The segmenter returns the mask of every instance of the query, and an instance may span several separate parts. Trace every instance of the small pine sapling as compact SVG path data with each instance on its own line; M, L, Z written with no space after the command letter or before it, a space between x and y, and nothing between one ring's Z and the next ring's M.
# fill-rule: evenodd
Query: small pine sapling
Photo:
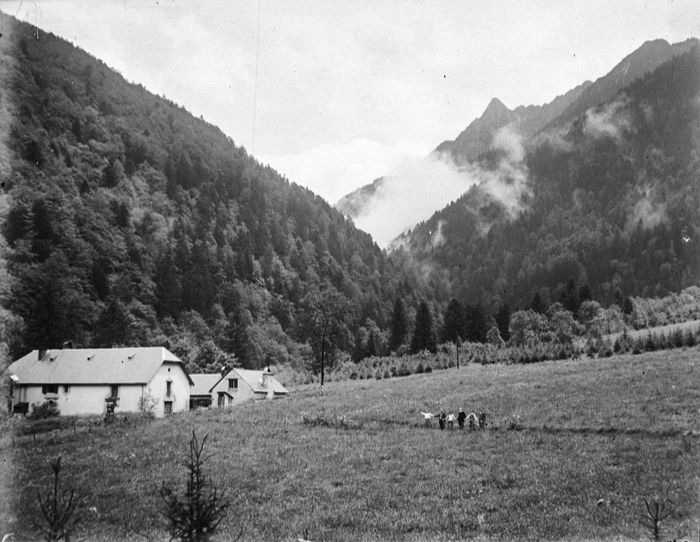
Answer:
M657 541L661 540L661 522L671 515L673 510L667 507L665 502L654 499L651 500L643 499L644 505L644 510L641 515L640 522L647 531L653 541Z
M49 494L43 499L41 492L37 489L37 497L43 519L43 524L34 524L40 530L46 542L54 542L62 539L68 541L80 518L74 516L76 503L74 490L70 489L60 490L60 489L61 455L51 465L54 475L53 486Z
M206 436L199 442L193 429L189 447L189 458L183 463L188 473L185 491L182 496L178 496L163 482L160 493L165 505L164 515L167 519L171 540L180 540L184 542L208 542L210 538L225 516L230 504L223 491L219 492L215 486L208 480L203 471L203 466L208 457L202 453L208 436Z

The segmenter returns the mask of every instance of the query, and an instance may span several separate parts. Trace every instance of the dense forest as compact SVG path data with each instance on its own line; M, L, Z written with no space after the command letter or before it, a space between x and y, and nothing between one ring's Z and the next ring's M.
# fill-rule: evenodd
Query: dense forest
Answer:
M2 146L3 278L0 332L11 357L39 347L57 348L69 340L74 346L163 345L180 355L193 370L216 370L233 363L251 367L312 361L319 339L326 353L362 351L370 338L385 336L396 298L403 299L409 320L423 300L439 312L447 293L425 281L405 253L386 256L371 239L320 198L260 164L215 127L193 117L182 108L131 83L99 61L61 39L0 14L2 88L1 107L7 133ZM325 311L327 299L344 308L331 336L320 336L309 311Z
M621 304L627 296L660 297L700 282L700 64L700 46L666 63L627 86L610 101L589 109L571 121L555 123L523 143L523 155L515 164L504 149L491 149L479 156L478 164L487 179L401 239L404 249L425 265L433 266L433 280L440 280L463 303L482 303L493 312L504 302L513 307L528 307L536 295L545 306L563 299L568 284L589 285L591 297L605 304Z

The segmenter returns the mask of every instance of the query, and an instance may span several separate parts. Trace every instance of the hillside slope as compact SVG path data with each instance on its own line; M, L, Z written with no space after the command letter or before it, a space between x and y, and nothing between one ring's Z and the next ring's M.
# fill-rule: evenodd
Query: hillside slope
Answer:
M480 156L480 166L498 176L495 187L484 181L403 238L403 243L419 261L437 266L458 297L474 302L527 304L538 291L546 301L558 301L566 282L590 283L594 298L612 303L624 295L658 296L700 282L700 183L698 177L700 162L700 45L631 83L606 103L587 109L572 121L544 131L525 143L518 161L498 148ZM442 241L437 247L433 237L439 229ZM504 193L512 197L507 205Z
M252 366L307 358L309 333L298 317L307 296L323 291L335 290L350 304L343 328L336 338L340 348L351 352L357 335L366 323L384 330L396 295L401 295L409 308L430 294L405 259L385 256L372 240L319 197L260 164L215 127L193 117L182 108L127 81L104 64L61 39L0 14L3 45L0 58L3 82L2 110L9 119L4 152L0 153L0 173L9 201L3 232L9 248L5 256L12 286L1 301L13 314L4 317L0 329L14 356L34 347L60 347L64 341L95 346L160 344L168 346L196 368L219 368L235 355L240 363Z

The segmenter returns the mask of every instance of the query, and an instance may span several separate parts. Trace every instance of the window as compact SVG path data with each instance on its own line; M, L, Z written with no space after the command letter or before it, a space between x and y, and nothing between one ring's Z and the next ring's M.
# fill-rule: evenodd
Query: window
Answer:
M51 385L43 385L42 388L42 393L45 394L57 394L58 392L58 385L53 384Z
M172 401L165 401L164 404L164 414L169 415L167 414L172 414Z
M166 397L171 397L172 389L172 380L171 382L170 380L166 382Z
M110 397L115 398L117 398L119 394L119 386L117 385L111 385L110 388Z
M65 394L69 393L70 389L70 386L68 385L64 385L63 387L63 391Z
M238 379L236 378L230 378L229 377L228 382L229 389L237 389L238 387Z

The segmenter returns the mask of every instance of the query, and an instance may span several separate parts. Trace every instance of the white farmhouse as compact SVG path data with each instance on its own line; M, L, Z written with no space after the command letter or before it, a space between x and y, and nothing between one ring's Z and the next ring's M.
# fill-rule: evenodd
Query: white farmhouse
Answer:
M150 402L154 414L159 417L172 413L188 410L192 382L181 360L164 347L132 347L131 348L34 350L10 365L7 371L11 382L10 399L14 412L27 412L35 404L54 402L62 415L78 415L105 414L108 403L115 404L114 413L138 412L142 401Z
M217 383L209 390L212 397L212 403L219 407L231 406L252 399L271 399L289 394L287 390L276 380L270 370L266 369L262 371L250 370L236 368L221 376Z

